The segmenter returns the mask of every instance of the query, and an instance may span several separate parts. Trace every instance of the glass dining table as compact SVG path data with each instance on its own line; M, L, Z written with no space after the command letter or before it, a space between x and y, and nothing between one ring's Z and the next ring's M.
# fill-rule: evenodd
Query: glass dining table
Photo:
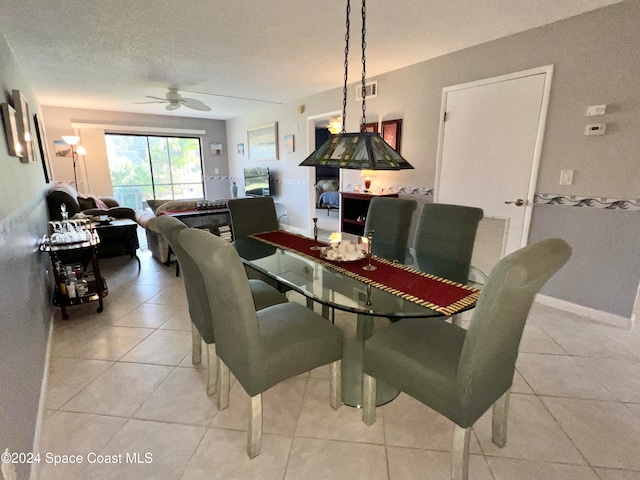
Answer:
M345 332L342 365L342 399L344 404L357 407L361 406L362 388L362 354L365 341L373 335L375 328L380 328L385 324L407 318L443 317L443 322L447 315L435 309L426 307L387 289L375 282L371 282L350 274L335 264L314 257L303 251L274 245L253 236L236 239L234 244L244 264L276 281L280 284L303 295L307 300L307 305L313 309L313 302L322 305L322 315L333 321L333 310L356 314L356 324L355 333ZM376 405L381 405L394 399L399 394L399 390L378 381ZM457 311L467 310L475 306L475 300ZM471 282L473 288L480 285Z

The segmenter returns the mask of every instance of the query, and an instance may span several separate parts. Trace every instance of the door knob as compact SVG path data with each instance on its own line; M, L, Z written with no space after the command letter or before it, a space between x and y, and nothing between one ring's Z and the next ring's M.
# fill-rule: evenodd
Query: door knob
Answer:
M506 201L503 203L508 204L514 204L519 207L524 205L525 203L526 202L522 199L518 199L515 201Z

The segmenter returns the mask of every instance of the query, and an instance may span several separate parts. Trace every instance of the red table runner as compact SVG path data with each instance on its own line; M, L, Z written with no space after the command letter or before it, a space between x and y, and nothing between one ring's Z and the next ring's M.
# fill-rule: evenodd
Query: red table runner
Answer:
M319 250L310 250L311 245L326 246L324 242L318 242L303 236L279 230L251 235L251 237L272 245L290 250L329 266L349 276L418 304L447 315L452 315L477 301L480 290L429 274L424 273L406 266L377 258L372 259L372 264L378 268L370 272L362 268L369 262L366 258L352 262L336 262L321 258Z

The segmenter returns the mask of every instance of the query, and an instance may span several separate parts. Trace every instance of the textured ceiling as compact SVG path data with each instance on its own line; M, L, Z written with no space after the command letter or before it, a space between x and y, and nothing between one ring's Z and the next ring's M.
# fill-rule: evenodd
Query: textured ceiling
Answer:
M0 4L0 31L6 38L41 104L106 110L221 119L227 119L263 108L270 102L283 103L341 86L343 77L345 0L252 0L3 0ZM371 0L367 4L367 75L372 76L619 2L614 0ZM145 95L163 97L170 86L180 88L182 95L200 100L213 108L209 113L184 108L168 113L161 104L134 104L146 100ZM360 2L353 0L351 17L350 84L360 78ZM191 93L185 91L256 99L262 102Z

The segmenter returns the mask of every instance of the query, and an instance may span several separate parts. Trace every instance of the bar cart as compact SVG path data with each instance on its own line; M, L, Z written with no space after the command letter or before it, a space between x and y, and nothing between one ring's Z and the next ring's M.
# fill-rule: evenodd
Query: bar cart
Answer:
M103 311L103 299L108 293L106 282L100 272L99 258L97 252L97 246L100 240L90 220L75 220L49 221L49 234L42 239L40 246L41 251L49 253L53 270L55 284L52 302L54 306L61 308L62 319L69 319L66 308L98 301L99 305L97 309L98 314ZM86 266L90 262L92 266L92 271L86 273L86 268L79 268L80 264L74 269L77 257L83 257L81 264Z

